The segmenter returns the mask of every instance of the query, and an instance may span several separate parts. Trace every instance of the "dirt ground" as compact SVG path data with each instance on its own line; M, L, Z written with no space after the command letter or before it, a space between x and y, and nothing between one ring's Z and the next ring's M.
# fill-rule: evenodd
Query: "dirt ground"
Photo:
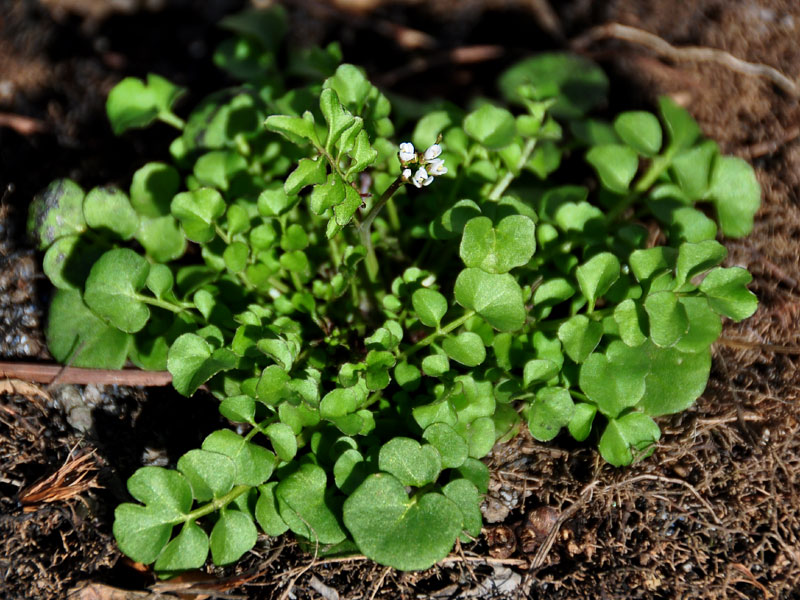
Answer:
M609 114L633 107L652 109L658 94L669 94L689 110L724 151L752 161L765 194L752 236L728 241L729 263L746 266L754 275L752 288L761 301L757 314L739 325L727 323L716 346L709 388L690 411L660 422L665 433L654 456L628 469L611 469L593 450L560 438L546 447L523 435L489 455L493 483L483 508L487 523L481 538L425 573L402 573L358 559L316 563L288 537L264 539L235 568L211 570L161 584L120 555L110 535L114 506L125 498L124 481L144 460L167 463L198 444L219 419L212 398L183 399L170 389L138 389L109 386L39 386L23 381L0 380L0 598L16 599L74 598L87 599L204 598L664 598L800 599L800 235L800 97L761 76L738 73L727 64L666 57L636 42L599 38L582 49L602 64L613 80ZM241 8L245 0L0 0L0 360L48 361L42 330L50 293L37 256L23 234L27 205L34 194L56 177L70 176L85 186L124 182L142 161L164 158L168 133L159 128L113 137L104 116L105 94L122 76L157 72L192 90L187 106L226 81L211 65L210 54L224 35L214 27L221 16ZM677 47L702 46L726 50L742 60L771 66L796 83L800 77L800 3L793 0L464 0L458 3L415 0L286 0L292 15L292 38L308 42L342 41L346 60L364 65L378 84L403 94L440 95L458 102L478 93L492 95L495 73L514 60L543 49L564 48L595 26L616 21L657 35ZM451 50L479 45L494 46L469 63Z

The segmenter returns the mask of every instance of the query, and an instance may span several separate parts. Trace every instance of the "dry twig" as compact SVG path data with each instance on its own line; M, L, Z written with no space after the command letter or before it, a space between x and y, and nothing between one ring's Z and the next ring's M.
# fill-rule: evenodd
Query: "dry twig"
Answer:
M8 362L2 361L0 365L0 378L8 378L48 384L88 384L142 386L162 386L169 385L172 380L171 373L164 371L145 371L137 369L108 370L104 369L91 369L34 363Z
M640 29L618 23L608 23L590 29L583 34L572 40L571 45L574 50L583 50L596 41L610 38L623 40L640 44L673 61L689 61L717 63L737 72L748 75L766 78L783 91L794 98L800 98L800 85L775 68L764 64L744 61L723 50L698 46L675 47L660 37Z

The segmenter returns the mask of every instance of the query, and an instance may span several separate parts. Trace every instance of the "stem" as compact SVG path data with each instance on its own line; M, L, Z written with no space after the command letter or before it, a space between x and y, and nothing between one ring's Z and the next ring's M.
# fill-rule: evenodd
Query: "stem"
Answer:
M533 138L527 141L516 167L516 172L509 170L490 193L488 199L491 201L498 201L502 195L524 166L535 148L537 140Z
M359 227L359 233L362 245L366 248L367 252L365 259L365 264L368 276L371 282L376 282L379 270L379 266L372 242L371 237L371 225L383 207L397 190L403 182L402 176L398 176L396 180L386 189L376 204L370 210L367 214Z
M288 294L290 292L290 288L282 282L271 276L267 281L273 287L279 291L284 294Z
M179 130L183 130L185 126L185 121L173 113L168 111L158 113L157 118L163 122L174 127Z
M671 163L675 153L674 149L671 147L666 150L664 154L653 159L648 169L634 186L633 191L607 213L606 218L606 223L611 223L621 216L642 194L648 191L658 178Z
M571 389L570 388L569 393L576 398L585 402L591 402L588 397L584 394L575 390Z
M194 307L192 304L186 304L178 305L156 298L147 296L140 294L136 294L136 299L142 302L165 309L176 314Z
M413 346L401 353L398 359L402 360L412 355L421 349L431 344L438 338L452 331L463 324L477 313L475 310L468 310L465 314L432 333Z
M183 518L179 520L175 523L194 521L202 517L212 513L224 507L254 486L243 484L234 487L230 492L219 498L213 500L189 513Z
M225 233L219 225L215 223L214 225L215 231L217 234L223 241L226 245L230 245L231 241L229 236Z

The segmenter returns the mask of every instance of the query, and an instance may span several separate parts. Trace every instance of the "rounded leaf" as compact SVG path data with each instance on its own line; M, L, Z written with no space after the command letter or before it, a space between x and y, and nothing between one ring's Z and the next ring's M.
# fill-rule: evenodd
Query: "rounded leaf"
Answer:
M207 451L220 453L230 458L235 466L234 485L242 484L256 486L266 481L271 475L276 464L275 456L265 448L246 440L241 436L229 430L217 430L206 437L202 444L202 449Z
M627 146L616 144L606 144L592 147L586 154L586 159L595 169L604 187L617 194L623 194L627 193L631 182L636 174L639 164L639 159L635 150Z
M516 133L516 125L513 115L507 110L487 103L465 117L463 125L465 132L488 149L493 150L501 149L511 143Z
M344 503L344 521L360 551L372 560L402 570L423 570L445 557L451 550L463 526L463 514L456 504L441 494L431 493L409 498L402 483L390 474L378 473L369 476Z
M253 547L257 540L257 530L251 516L237 510L222 510L219 518L213 528L210 537L210 546L213 563L219 566L230 564L238 560L242 555Z
M660 430L657 424L647 415L635 412L616 419L610 419L598 445L601 454L606 461L615 466L622 466L630 464L637 458L642 457L648 450L652 451L652 445L660 439Z
M561 428L569 424L574 414L574 403L568 390L561 388L554 388L549 387L540 389L529 409L528 416L529 428L532 436L539 441L549 441L555 438Z
M29 233L38 241L37 248L44 251L55 241L63 236L80 234L87 230L83 212L84 191L77 183L69 179L59 179L50 183L46 189L35 196L29 208L27 228Z
M178 191L180 184L180 177L176 169L164 163L152 162L146 164L135 172L133 176L130 191L130 202L136 212L143 216L152 218L169 215L170 211L170 204L173 197Z
M441 456L434 446L429 444L423 445L412 439L404 437L395 437L380 448L378 463L379 469L395 476L403 485L421 487L436 480L442 468L442 461Z
M473 367L482 363L486 357L486 350L482 340L478 334L471 332L463 332L456 336L449 336L444 339L442 343L442 348L450 358L461 364L469 367Z
M206 560L209 548L209 538L203 529L194 522L186 522L178 536L168 543L156 561L153 569L161 576L167 576L185 571L202 567Z
M484 318L493 327L501 331L513 331L522 327L526 319L526 313L521 289L515 279L510 274L491 274L477 268L468 268L461 271L455 283L454 294L457 302L465 308L474 310Z
M662 144L662 131L658 119L651 113L644 111L629 111L619 114L614 122L614 129L621 140L638 152L646 156L653 156L659 152Z
M452 427L445 423L432 423L423 433L423 438L430 444L439 451L441 458L441 463L443 468L455 468L461 466L467 458L469 449L466 441Z
M576 276L582 293L589 302L589 310L593 311L596 300L604 295L620 276L620 264L618 258L609 252L603 252L594 256L576 269Z
M536 244L535 227L531 219L522 215L511 215L502 219L495 228L489 218L481 216L471 219L465 226L460 247L460 256L467 267L478 267L490 273L505 273L516 267L526 265L534 253Z
M210 188L199 188L194 190L180 193L173 198L170 207L172 215L179 220L187 238L198 243L205 243L211 241L215 236L214 224L216 220L223 216L225 212L225 202L217 190Z
M700 290L705 294L712 309L718 313L727 316L737 322L749 317L757 310L758 301L756 296L745 287L753 278L746 269L739 267L731 268L718 268L711 271L701 283Z
M130 240L138 229L139 219L126 194L117 188L109 187L99 187L91 190L84 199L83 206L84 216L87 224L93 229L101 231L107 231L124 240Z
M195 499L199 502L204 502L222 496L231 490L234 484L236 473L235 464L230 458L219 453L196 449L186 453L178 461L177 468L184 475L191 486Z
M327 479L325 471L317 465L306 463L282 481L275 489L280 515L294 533L312 541L324 544L333 544L341 542L346 536L339 522L338 511L334 497L326 493Z
M416 289L412 296L412 304L420 322L429 327L438 327L441 320L447 311L448 305L446 298L440 293L434 290L424 288Z
M144 327L150 317L150 310L139 298L139 291L145 286L150 267L147 260L132 250L125 248L117 248L107 252L95 262L86 281L85 287L84 300L93 312L119 329L131 333L135 333Z

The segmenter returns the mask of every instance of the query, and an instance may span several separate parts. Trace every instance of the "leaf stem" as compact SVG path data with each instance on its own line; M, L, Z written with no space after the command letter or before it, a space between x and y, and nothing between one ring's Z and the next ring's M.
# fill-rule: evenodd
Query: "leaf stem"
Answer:
M194 521L202 517L212 513L228 505L239 496L246 492L253 487L245 484L241 484L233 488L230 492L219 498L214 499L202 506L189 513L182 519L175 523Z
M165 309L176 314L195 307L193 304L183 304L177 305L167 301L137 293L136 299L142 302Z
M527 162L536 146L537 138L530 138L527 142L517 163L515 171L509 170L489 194L488 199L495 202L499 200L504 192L519 173Z
M653 159L648 169L637 182L632 191L621 201L608 212L606 216L606 222L611 223L621 216L641 195L648 191L658 178L670 165L676 151L672 146L665 151L663 155L658 156Z
M227 235L217 223L214 224L215 231L217 234L223 241L226 245L230 245L231 241L230 237Z
M185 126L185 121L173 113L168 111L163 111L158 114L157 118L163 122L177 129L182 131Z
M365 265L369 279L373 284L377 279L379 270L379 266L372 242L371 235L371 227L373 222L383 207L397 190L403 182L402 174L396 178L383 193L378 201L374 204L361 223L359 227L359 234L362 245L366 248L367 252L365 259Z
M438 338L447 334L463 324L472 317L477 314L475 310L468 310L465 314L449 323L445 326L438 329L400 354L398 358L402 360L407 358L423 348L431 344Z

